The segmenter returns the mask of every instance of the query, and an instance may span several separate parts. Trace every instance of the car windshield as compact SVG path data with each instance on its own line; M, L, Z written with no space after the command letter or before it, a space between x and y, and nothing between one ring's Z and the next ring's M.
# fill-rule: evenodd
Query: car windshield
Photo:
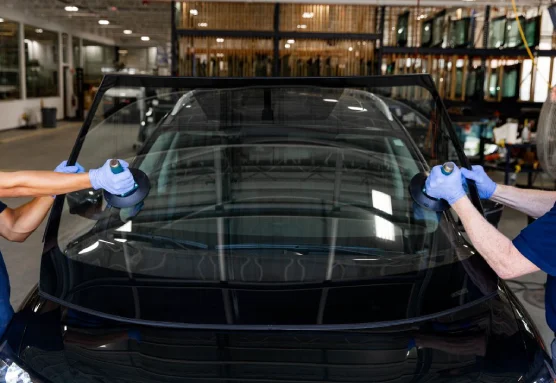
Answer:
M195 80L112 76L105 79L71 157L86 168L99 167L109 158L122 158L148 175L152 189L142 204L125 210L108 207L101 192L89 190L68 194L62 204L58 200L49 227L41 272L40 293L71 305L120 318L201 325L314 325L364 323L409 319L455 308L486 296L492 276L458 232L452 212L437 213L418 207L408 193L411 177L435 164L450 160L462 165L462 151L454 146L445 112L420 77L363 78L361 86L345 86L341 81L319 82L223 81L195 84ZM423 298L441 303L422 303Z

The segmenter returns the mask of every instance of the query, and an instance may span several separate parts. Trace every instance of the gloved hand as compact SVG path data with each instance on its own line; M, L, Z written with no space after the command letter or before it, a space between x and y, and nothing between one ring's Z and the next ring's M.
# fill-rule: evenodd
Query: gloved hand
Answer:
M56 167L54 171L60 173L72 174L75 173L82 173L86 170L78 163L72 166L67 166L67 161L63 161ZM56 194L51 197L56 198Z
M112 173L110 166L110 160L107 160L103 166L97 169L93 169L89 171L89 177L94 190L103 189L112 194L117 195L125 194L134 188L135 182L131 173L128 169L129 165L127 162L120 159L119 161L124 169L124 171L118 174Z
M67 166L67 161L63 161L56 167L54 171L56 172L63 173L70 173L68 174L75 173L84 173L85 169L78 163L72 166Z
M474 180L478 190L481 199L490 199L496 189L497 184L491 180L485 172L483 167L478 165L473 165L471 171L465 168L461 168L461 174L467 179Z
M466 194L461 181L461 171L456 165L451 174L447 175L443 174L441 169L442 165L436 165L432 170L425 183L426 194L434 198L444 199L451 205L461 198L465 196Z

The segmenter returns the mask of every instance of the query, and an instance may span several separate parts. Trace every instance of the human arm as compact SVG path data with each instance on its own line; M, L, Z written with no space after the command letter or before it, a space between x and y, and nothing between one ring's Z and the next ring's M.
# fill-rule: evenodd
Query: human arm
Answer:
M540 269L525 257L515 246L512 241L502 234L483 217L475 208L469 199L465 196L457 200L452 206L462 222L466 232L475 248L498 275L500 277L504 279L508 279L534 272Z
M473 166L471 171L462 167L461 172L465 178L474 180L478 189L481 199L489 199L517 210L532 217L537 218L543 215L551 209L556 201L556 192L526 189L521 189L516 187L496 184L487 175L482 166Z
M426 182L426 192L432 197L444 199L452 206L462 222L471 241L480 254L500 277L504 279L512 278L539 270L539 268L520 252L510 240L501 233L482 216L467 197L461 183L461 172L457 166L450 175L444 175L441 171L441 166L434 167Z
M25 204L14 209L6 208L0 214L0 235L10 241L15 242L23 242L35 231L45 218L53 204L54 199L50 196L36 198Z
M61 174L56 172L40 171L25 171L8 173L4 172L0 172L0 197L11 197L42 196L64 194L93 187L95 189L104 189L112 194L123 194L134 187L134 180L128 168L128 164L122 160L118 160L124 168L123 172L117 174L113 174L110 167L110 160L107 160L103 166L97 169L92 169L88 173L76 174Z
M52 196L36 198L27 203L20 206L14 209L9 208L2 204L0 206L4 210L0 212L0 235L9 240L15 242L23 242L34 232L45 218L49 211L54 201ZM67 166L67 161L64 161L56 167L55 172L67 174L84 173L84 169L81 165L77 164L73 166Z
M537 218L545 214L553 207L556 202L556 192L528 189L521 189L516 187L504 185L497 185L496 189L490 199L519 211L533 218Z
M0 197L17 197L40 196L48 196L62 194L93 187L92 186L88 173L78 174L64 174L48 171L18 171L16 172L0 172Z

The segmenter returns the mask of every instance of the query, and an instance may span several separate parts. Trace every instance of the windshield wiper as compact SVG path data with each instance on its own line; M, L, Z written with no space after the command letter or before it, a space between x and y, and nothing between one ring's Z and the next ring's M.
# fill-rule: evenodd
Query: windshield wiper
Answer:
M232 245L224 245L218 248L233 250L246 249L273 249L286 250L310 253L313 252L329 252L331 248L330 246L318 245L299 245L277 244L234 244ZM336 246L334 249L336 253L342 253L374 256L379 255L383 256L395 254L400 255L404 253L388 251L378 248L373 248L349 246Z
M138 232L123 232L118 234L124 239L138 241L149 242L154 245L158 243L170 243L178 246L184 249L208 249L208 245L202 243L191 241L181 239L158 235L137 233Z

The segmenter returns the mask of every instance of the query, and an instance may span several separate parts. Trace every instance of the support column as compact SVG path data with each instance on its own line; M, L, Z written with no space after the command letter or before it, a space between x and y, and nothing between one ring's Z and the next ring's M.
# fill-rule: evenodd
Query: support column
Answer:
M178 69L178 62L179 58L177 33L176 24L176 4L174 0L171 3L171 76L179 76Z
M64 97L63 80L64 71L63 66L63 43L62 32L58 32L58 97L62 98L62 102ZM62 112L63 115L63 109L62 111L58 111L57 114L61 112Z
M274 33L273 42L273 68L272 73L273 77L278 77L280 74L280 56L279 52L280 48L280 39L279 35L280 25L280 4L276 2L274 9L274 20L273 29Z
M486 57L483 56L481 60L482 60L481 65L481 78L476 80L482 80L481 85L478 91L478 100L482 101L485 97L484 91L485 85L485 81L489 81L488 76L485 76L487 70ZM483 48L488 48L489 27L490 21L490 8L489 4L485 8L485 12L483 30Z
M83 39L81 38L79 38L79 50L78 67L80 68L84 68L84 58L83 43Z
M380 7L380 21L379 28L377 32L380 33L380 39L375 43L375 47L377 52L376 57L375 55L377 61L375 71L376 76L382 74L381 70L382 66L382 51L384 43L384 37L385 15L385 6Z
M25 53L24 30L24 24L19 22L18 29L18 36L19 58L19 72L20 98L23 100L27 99L26 84L26 58Z

